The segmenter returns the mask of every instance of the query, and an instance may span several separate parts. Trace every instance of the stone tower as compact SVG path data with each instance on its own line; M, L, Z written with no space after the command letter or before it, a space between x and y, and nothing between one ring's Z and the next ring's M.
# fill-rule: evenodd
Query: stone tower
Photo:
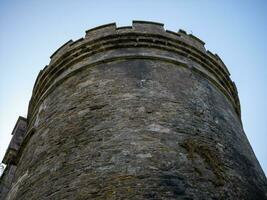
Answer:
M205 49L203 41L182 30L175 32L164 30L163 24L151 22L133 21L132 26L118 27L113 23L87 30L85 37L73 42L69 41L57 50L51 57L51 61L38 75L29 105L27 120L20 117L13 131L13 137L3 161L7 166L1 178L0 190L2 199L12 200L47 199L199 199L246 199L261 200L266 199L267 181L243 130L240 115L240 106L236 88L225 65L218 56Z

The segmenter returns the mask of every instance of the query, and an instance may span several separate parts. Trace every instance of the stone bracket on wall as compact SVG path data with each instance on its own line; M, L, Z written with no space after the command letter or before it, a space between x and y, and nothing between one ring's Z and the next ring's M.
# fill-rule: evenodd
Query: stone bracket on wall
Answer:
M20 148L26 132L27 124L27 119L23 117L20 116L17 121L15 126L11 134L13 135L3 159L2 162L3 163L7 165L12 164L14 165L16 160L16 158Z
M3 159L2 162L3 163L7 165L1 177L0 178L0 199L5 199L12 185L12 183L15 173L17 166L17 162L16 162L18 155L20 149L26 133L27 125L27 119L23 117L19 116L19 117L16 123L12 132L12 137Z

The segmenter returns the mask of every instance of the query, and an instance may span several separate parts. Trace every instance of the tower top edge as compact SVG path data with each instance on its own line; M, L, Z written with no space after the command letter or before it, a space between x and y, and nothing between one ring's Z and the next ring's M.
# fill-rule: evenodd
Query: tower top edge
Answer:
M115 22L102 25L85 31L85 36L74 41L70 40L57 49L51 56L50 62L39 74L33 89L33 98L31 99L31 103L36 104L37 99L44 93L52 82L52 72L58 69L66 68L65 63L74 63L86 57L105 51L116 48L137 48L141 47L153 49L160 49L163 51L168 51L177 53L187 58L191 58L200 65L205 65L205 68L218 79L218 83L227 90L229 94L233 99L238 114L240 117L240 105L236 88L230 78L230 74L227 68L219 56L215 53L211 52L205 48L205 42L200 39L196 36L181 29L175 32L174 31L166 30L163 23L149 21L133 20L131 26L124 26L118 27ZM32 109L28 109L28 113L30 113ZM46 81L51 79L51 82Z

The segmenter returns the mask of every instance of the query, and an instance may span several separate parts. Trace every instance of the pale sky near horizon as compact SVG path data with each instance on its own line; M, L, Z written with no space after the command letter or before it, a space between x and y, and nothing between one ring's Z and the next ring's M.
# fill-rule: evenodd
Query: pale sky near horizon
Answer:
M75 40L84 36L85 30L111 22L116 22L118 26L131 25L132 20L141 20L161 22L165 24L165 28L174 31L183 29L205 41L207 49L219 55L230 71L232 80L236 83L241 103L242 119L245 132L263 169L267 175L267 88L267 1L263 0L210 1L206 0L195 1L191 0L136 0L132 1L122 0L115 0L111 1L105 0L78 0L74 1L68 0L47 0L39 1L29 0L25 1L19 0L0 0L0 134L0 161L2 159L11 137L11 133L17 119L20 115L26 117L28 105L35 80L40 70L49 63L49 57L59 47L70 39Z

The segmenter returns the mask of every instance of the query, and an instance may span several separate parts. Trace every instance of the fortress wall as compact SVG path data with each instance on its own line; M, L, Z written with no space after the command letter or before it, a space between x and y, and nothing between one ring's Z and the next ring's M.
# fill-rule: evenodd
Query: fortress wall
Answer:
M6 199L176 199L266 199L266 178L250 146L243 130L240 115L240 106L235 85L230 78L230 74L218 55L205 50L204 42L196 37L181 30L179 32L165 31L162 23L134 21L132 26L118 27L114 23L105 25L88 30L85 37L75 41L68 41L51 56L51 62L39 74L35 83L27 117L27 128L15 156L11 157L17 168Z

